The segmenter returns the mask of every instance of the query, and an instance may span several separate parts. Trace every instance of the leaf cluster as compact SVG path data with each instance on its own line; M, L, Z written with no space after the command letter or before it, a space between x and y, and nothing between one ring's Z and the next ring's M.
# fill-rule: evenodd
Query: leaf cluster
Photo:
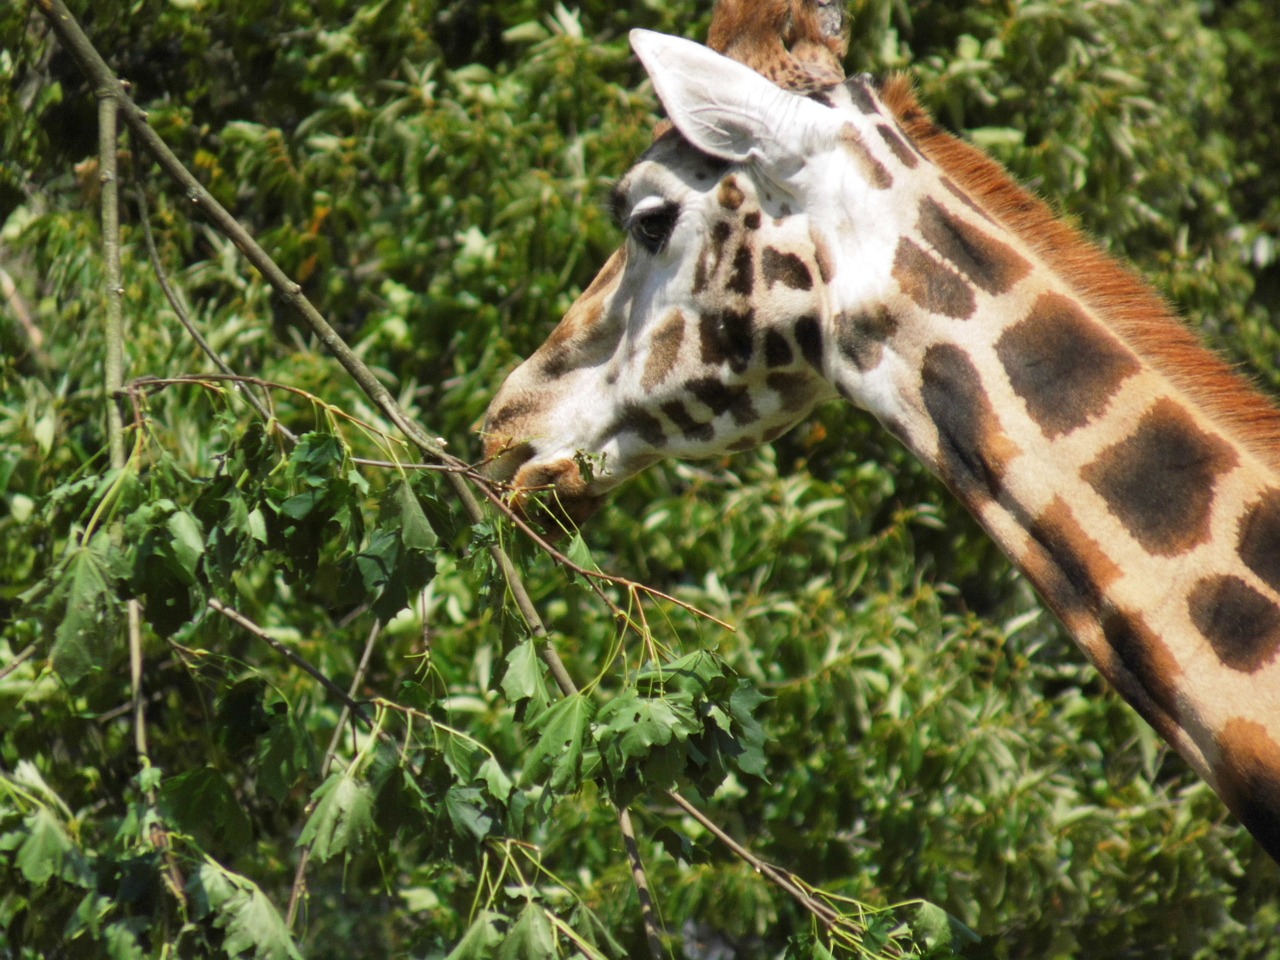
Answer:
M124 469L108 467L100 319L105 299L93 93L28 4L0 6L0 910L0 956L642 957L647 942L615 805L629 802L670 954L688 957L1278 957L1276 872L1215 798L1101 682L958 507L885 435L846 408L827 408L770 448L706 466L666 465L631 482L568 550L578 568L620 572L734 624L735 633L620 583L567 575L499 516L474 524L437 473L417 469L370 404L239 257L126 142L122 247L130 377L154 376L121 400L130 454ZM625 45L633 25L704 37L710 5L381 0L375 4L140 0L121 11L71 4L169 143L295 277L412 414L465 458L477 448L471 429L505 372L536 346L618 241L600 201L648 140L656 105ZM1272 387L1280 384L1276 86L1280 36L1267 2L1015 3L857 0L849 71L910 69L940 121L972 137L1154 280L1200 329ZM828 927L719 841L714 826L796 877L845 924ZM157 273L163 270L218 353L253 384L221 380L178 325ZM513 556L552 635L538 638L520 616L489 547ZM563 697L544 663L550 643L582 689ZM151 262L136 193L145 194L159 258ZM142 659L134 686L128 634L136 619ZM672 802L670 789L698 801L705 823ZM253 390L272 413L265 423L243 400Z

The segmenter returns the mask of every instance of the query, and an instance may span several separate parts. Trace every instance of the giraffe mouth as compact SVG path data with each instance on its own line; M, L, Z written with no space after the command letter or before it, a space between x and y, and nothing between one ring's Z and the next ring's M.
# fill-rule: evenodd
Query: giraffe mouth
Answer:
M603 495L591 492L576 460L571 457L541 462L535 461L536 451L532 443L485 443L489 457L483 473L492 481L506 484L511 493L509 503L519 517L538 522L554 540L568 534L598 511L604 500Z

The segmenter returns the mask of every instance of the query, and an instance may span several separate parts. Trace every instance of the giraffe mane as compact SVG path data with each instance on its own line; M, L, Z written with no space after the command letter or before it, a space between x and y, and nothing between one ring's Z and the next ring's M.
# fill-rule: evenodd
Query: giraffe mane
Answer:
M1280 470L1280 413L1250 382L1202 343L1159 293L1071 225L1056 217L1049 205L1018 184L1004 168L978 148L944 131L918 102L910 76L895 73L879 91L885 103L922 151L987 213L1006 226L1045 261L1065 265L1061 272L1075 290L1130 346L1272 470Z

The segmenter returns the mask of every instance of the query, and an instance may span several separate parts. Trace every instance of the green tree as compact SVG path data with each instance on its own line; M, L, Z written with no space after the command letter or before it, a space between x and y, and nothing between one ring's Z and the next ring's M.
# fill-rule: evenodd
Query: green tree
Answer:
M648 938L616 810L626 802L667 947L678 956L1280 957L1277 871L1214 797L1102 683L972 522L891 440L846 407L827 407L776 445L705 468L667 464L630 483L556 561L495 509L478 522L287 305L136 142L122 141L121 297L128 327L123 463L111 463L103 317L110 303L95 92L34 4L0 10L0 956L645 956ZM116 8L76 1L71 8L171 148L300 285L415 420L465 460L477 454L472 428L504 374L539 343L619 241L603 207L608 185L648 143L656 105L624 40L631 26L704 37L710 4L424 0L141 1ZM910 70L938 120L972 138L1153 280L1218 347L1278 387L1280 27L1265 0L1023 3L855 1L849 70ZM799 878L813 908L848 918L840 940L775 877L729 850L717 830ZM519 610L493 547L513 557L550 640ZM179 323L186 317L244 382L225 379Z

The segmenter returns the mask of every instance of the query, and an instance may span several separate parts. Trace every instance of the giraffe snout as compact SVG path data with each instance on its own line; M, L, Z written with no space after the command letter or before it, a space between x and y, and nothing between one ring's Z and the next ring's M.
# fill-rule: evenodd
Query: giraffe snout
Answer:
M485 441L486 462L483 471L490 480L508 485L511 507L523 518L536 520L556 538L591 517L603 503L603 496L591 493L578 463L571 457L548 462L537 462L534 444L527 442L516 442L507 437L489 436Z

